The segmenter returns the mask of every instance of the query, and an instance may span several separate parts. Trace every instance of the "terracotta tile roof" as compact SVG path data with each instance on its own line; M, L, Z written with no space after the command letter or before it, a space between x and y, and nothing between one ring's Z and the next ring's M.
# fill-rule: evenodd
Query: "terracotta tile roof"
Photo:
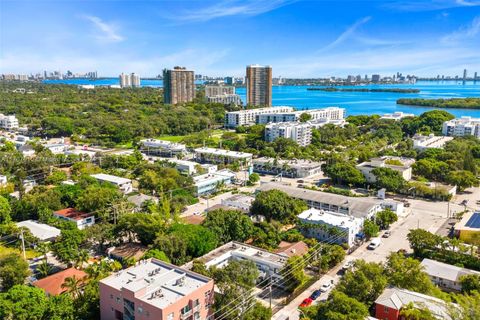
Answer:
M64 208L66 209L59 210L54 212L55 215L57 215L70 219L77 220L81 220L88 217L92 216L92 214L82 212L74 208Z
M78 270L72 267L38 280L34 282L33 281L33 285L44 290L44 291L50 295L59 295L67 290L61 287L64 282L66 278L75 276L78 279L83 279L87 275L84 271Z
M308 246L302 241L292 243L284 241L281 241L279 245L277 246L279 247L275 252L279 254L285 255L289 257L295 256L299 256L307 253L308 251Z

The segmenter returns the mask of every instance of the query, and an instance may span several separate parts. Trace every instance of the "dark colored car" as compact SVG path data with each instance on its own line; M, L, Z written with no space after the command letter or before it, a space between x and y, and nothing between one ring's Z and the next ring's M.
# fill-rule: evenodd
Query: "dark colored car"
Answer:
M307 298L305 299L304 299L302 303L298 306L303 308L305 307L309 307L312 303L314 301L310 298Z
M321 291L320 290L316 290L311 294L310 298L313 300L315 300L321 295Z

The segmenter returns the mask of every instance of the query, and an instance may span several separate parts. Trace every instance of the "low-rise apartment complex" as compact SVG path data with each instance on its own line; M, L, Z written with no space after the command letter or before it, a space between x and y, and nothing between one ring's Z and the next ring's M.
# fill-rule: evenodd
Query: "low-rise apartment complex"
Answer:
M431 134L427 136L421 135L415 135L413 138L413 145L414 149L421 151L432 148L443 149L446 143L454 139L452 138L454 137L442 136L436 136L433 134Z
M312 135L312 130L311 126L307 123L293 122L283 122L279 123L271 123L266 125L265 130L265 141L272 142L278 138L283 138L290 139L294 141L301 146L306 146L311 143Z
M156 259L139 261L135 266L120 271L100 281L99 287L100 293L100 311L102 320L169 320L206 319L210 314L214 299L214 281L209 278L185 269L180 268Z
M8 115L0 114L0 128L10 131L14 130L19 128L19 122L15 115Z
M298 122L302 114L308 114L310 117L309 121L330 120L343 120L346 115L346 109L342 108L334 107L329 107L322 109L312 109L278 113L269 113L261 114L257 115L255 120L257 124L262 124L284 122Z
M406 117L412 117L416 116L414 114L399 112L395 112L390 114L385 114L381 116L381 119L386 119L398 121Z
M233 181L235 177L235 173L227 169L223 169L212 173L208 173L196 176L193 177L194 184L195 188L195 193L198 197L198 195L203 195L211 193L216 191L220 185L230 185Z
M194 150L195 154L195 160L201 163L229 164L234 163L238 163L244 166L251 166L253 154L249 153L233 151L221 149L202 147Z
M187 150L185 145L183 144L167 141L155 139L144 139L140 141L140 143L142 152L148 155L168 156L172 157L177 155L186 153Z
M280 272L284 266L287 260L287 257L253 246L233 241L217 248L198 259L204 263L207 268L214 266L218 268L221 268L227 265L231 260L246 260L254 262L260 272L259 281L272 277L273 284L281 282L282 277ZM186 268L191 268L192 264L191 262L183 266Z
M479 139L480 135L480 118L474 118L465 116L463 117L454 119L444 122L442 128L442 134L446 136L474 136Z
M262 158L258 158L253 160L253 171L264 174L280 175L280 173L283 177L294 178L304 178L321 173L322 172L321 167L322 163L313 161L305 160L289 160L269 158L264 157Z
M312 237L318 240L340 244L346 243L350 247L354 245L357 235L358 237L362 228L364 219L335 212L311 208L298 215L301 226L302 233L307 237Z
M358 218L371 218L379 211L383 209L382 201L366 197L348 197L331 193L286 186L279 183L267 183L258 187L257 191L279 190L285 192L291 197L305 201L308 207L320 210L329 211L351 216Z
M368 182L372 183L376 182L376 177L372 171L377 168L388 168L399 172L403 178L407 181L411 180L412 176L412 169L411 167L415 161L414 159L389 156L385 156L378 158L374 158L369 161L359 164L355 167L360 170L365 177Z
M277 107L259 108L228 112L225 115L225 127L230 128L234 128L238 126L242 126L255 124L257 116L263 114L270 114L291 112L295 109L293 107L283 106L279 106Z

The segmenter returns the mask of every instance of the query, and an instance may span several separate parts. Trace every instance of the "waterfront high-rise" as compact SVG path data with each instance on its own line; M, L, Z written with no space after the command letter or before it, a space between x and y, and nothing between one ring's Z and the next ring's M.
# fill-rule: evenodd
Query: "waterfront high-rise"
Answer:
M189 102L194 100L195 94L194 71L187 70L186 68L177 66L172 69L164 69L163 73L164 97L164 104L175 104Z
M133 87L140 87L140 76L134 73L133 72L130 76L130 80L132 88Z
M474 80L477 80L478 79L477 75L477 72L475 72L474 75Z
M467 69L464 69L463 74L463 81L465 81L467 77Z
M130 78L128 74L121 73L119 76L119 81L120 87L124 88L126 87L130 87L131 85L131 83Z
M247 100L247 105L262 106L267 106L267 107L272 105L272 70L271 66L249 65L246 69L246 78Z

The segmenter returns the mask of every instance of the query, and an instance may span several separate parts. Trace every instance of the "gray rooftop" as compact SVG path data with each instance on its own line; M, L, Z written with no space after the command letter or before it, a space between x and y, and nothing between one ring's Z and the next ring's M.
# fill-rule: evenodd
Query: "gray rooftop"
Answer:
M423 259L421 264L423 267L425 272L430 276L434 276L443 279L449 280L455 282L457 282L461 276L475 274L480 275L480 272L444 263L429 259Z
M404 306L411 303L418 307L426 308L431 311L434 316L439 319L446 319L451 320L451 317L447 314L446 303L442 300L434 297L408 290L395 287L390 287L385 289L381 295L377 299L374 303L394 309L399 310Z
M59 236L61 232L61 230L59 229L46 224L40 223L36 221L32 220L26 220L24 221L16 223L18 227L24 227L28 229L32 234L32 235L41 240L46 240L53 239Z
M366 197L349 197L335 194L288 186L277 183L267 183L258 187L257 191L279 190L284 192L294 198L300 199L305 201L309 201L321 203L325 203L348 209L350 215L359 218L363 218L375 207L381 204L381 201Z

